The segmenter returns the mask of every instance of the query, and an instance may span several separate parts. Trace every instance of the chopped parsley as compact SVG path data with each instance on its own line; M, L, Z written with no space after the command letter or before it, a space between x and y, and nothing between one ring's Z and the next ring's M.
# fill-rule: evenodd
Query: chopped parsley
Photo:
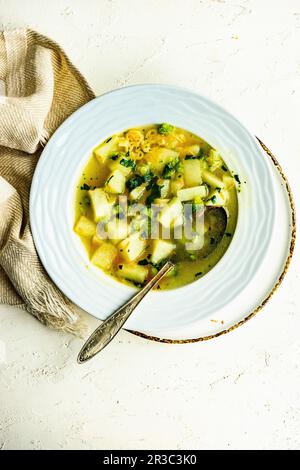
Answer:
M146 173L145 173L143 177L144 181L144 182L149 183L154 179L154 175L152 171L149 168Z
M118 159L119 156L118 153L113 153L110 157L110 159L114 161Z
M186 155L185 158L185 160L189 160L198 159L198 156L190 155Z
M241 182L238 174L236 174L235 173L234 178L237 182L239 184L241 184Z
M197 155L187 155L185 156L185 160L192 160L196 159L201 160L205 159L206 155L204 149L202 148L201 147Z
M150 265L152 268L154 274L160 270L168 260L169 259L164 259L162 260L158 263L153 263L149 260L146 258L143 259L139 261L138 262L139 265Z
M169 259L163 259L158 263L150 263L152 266L153 267L159 271L164 265L168 260Z
M89 185L85 183L81 186L80 185L80 189L83 190L90 190L92 187Z
M143 266L144 265L148 265L149 263L149 262L146 258L141 260L140 261L139 259L138 264Z
M201 160L206 158L206 154L203 148L200 148L197 158L198 156L198 159L202 159Z
M171 162L167 163L164 168L162 173L162 177L165 179L171 179L172 176L177 172L181 170L181 163L179 159L175 159Z
M136 282L137 281L133 281L129 279L126 279L133 284L135 286L139 288L143 287L144 285L144 284Z
M221 167L223 171L227 172L228 171L226 167L223 165Z
M161 196L161 190L162 186L158 185L155 181L152 185L150 194L147 198L146 201L146 205L149 206L153 203L156 198L160 198ZM148 187L147 188L148 190Z
M124 167L131 168L134 172L136 169L136 164L132 159L128 158L123 158L120 160L120 164L124 166Z
M213 195L210 199L210 200L214 205L216 203L217 199L215 195Z
M131 191L142 184L144 181L143 177L142 177L139 175L136 174L126 182L126 186L129 191Z
M197 272L196 274L195 272L195 277L201 276L203 273L201 272Z

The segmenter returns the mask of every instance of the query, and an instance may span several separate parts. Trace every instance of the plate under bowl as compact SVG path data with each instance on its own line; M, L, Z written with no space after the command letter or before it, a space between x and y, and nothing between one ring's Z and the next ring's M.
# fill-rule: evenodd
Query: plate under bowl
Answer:
M200 322L211 326L211 320L243 292L247 285L253 281L270 246L276 213L276 202L273 177L268 159L254 138L236 118L215 103L192 91L165 85L137 85L116 90L95 99L78 110L63 123L50 139L41 156L34 175L30 197L31 227L35 244L43 265L54 282L74 303L99 319L105 319L134 293L135 289L118 283L91 264L79 238L73 233L75 185L93 147L114 133L133 127L162 122L168 122L199 135L220 152L229 167L242 180L242 189L238 195L239 205L238 223L231 243L226 253L214 268L202 278L189 285L170 291L151 292L138 307L126 324L127 328L153 334L173 331Z

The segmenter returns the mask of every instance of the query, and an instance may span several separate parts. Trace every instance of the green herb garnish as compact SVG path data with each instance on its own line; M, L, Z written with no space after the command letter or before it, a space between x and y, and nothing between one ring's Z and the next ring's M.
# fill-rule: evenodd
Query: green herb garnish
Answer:
M154 174L153 173L149 168L143 177L145 183L146 182L148 183L152 181L154 177Z
M186 155L185 158L185 160L189 160L198 159L198 156L190 155Z
M131 191L142 184L144 181L143 177L142 177L139 175L136 174L126 182L126 187L127 187L129 191Z
M239 176L240 175L235 174L234 176L235 180L239 183L237 184L241 184L241 182Z
M202 159L201 160L206 158L206 154L203 148L200 148L198 155L198 159Z
M185 156L185 160L192 160L196 159L200 160L205 159L206 155L204 150L202 149L204 148L200 148L200 149L197 155L187 155Z
M167 163L164 168L162 173L162 177L165 179L171 179L172 176L177 172L181 170L181 163L179 159L175 159L171 162Z
M91 188L91 186L85 183L81 186L80 185L80 189L83 190L90 190Z
M138 263L140 265L148 265L149 263L149 261L145 258L146 259L139 260Z
M134 172L136 169L136 164L132 159L128 158L122 158L120 162L120 164L124 166L124 167L131 168Z

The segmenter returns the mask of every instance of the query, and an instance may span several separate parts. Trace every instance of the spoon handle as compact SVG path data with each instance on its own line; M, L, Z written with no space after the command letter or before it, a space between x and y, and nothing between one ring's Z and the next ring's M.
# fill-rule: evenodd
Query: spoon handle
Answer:
M77 359L78 363L83 363L90 359L102 350L112 340L122 327L136 307L148 292L159 282L162 277L175 266L169 260L150 281L134 296L125 304L116 311L101 324L91 335L85 343L79 353Z

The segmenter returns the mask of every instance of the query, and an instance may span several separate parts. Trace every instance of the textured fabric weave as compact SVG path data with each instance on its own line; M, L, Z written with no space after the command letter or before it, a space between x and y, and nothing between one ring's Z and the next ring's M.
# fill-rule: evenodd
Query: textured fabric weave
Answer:
M59 46L47 38L33 31L27 30L0 32L0 80L4 82L6 96L0 96L0 303L22 306L46 325L75 333L79 332L81 327L78 315L70 302L51 281L41 264L35 249L30 229L29 218L29 195L32 176L44 144L56 129L71 113L94 97L93 93L83 77L70 62Z

